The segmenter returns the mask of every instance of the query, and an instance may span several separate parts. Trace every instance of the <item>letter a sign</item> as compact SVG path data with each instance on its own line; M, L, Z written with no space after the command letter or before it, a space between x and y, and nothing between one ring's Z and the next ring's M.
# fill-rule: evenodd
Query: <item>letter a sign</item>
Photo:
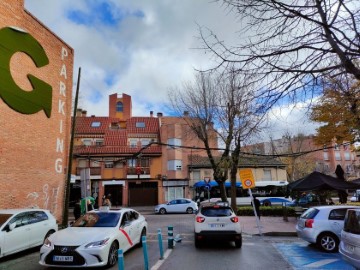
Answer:
M255 181L253 176L252 171L251 169L242 169L244 170L240 170L239 174L242 184L242 188L245 189L250 189L255 187Z

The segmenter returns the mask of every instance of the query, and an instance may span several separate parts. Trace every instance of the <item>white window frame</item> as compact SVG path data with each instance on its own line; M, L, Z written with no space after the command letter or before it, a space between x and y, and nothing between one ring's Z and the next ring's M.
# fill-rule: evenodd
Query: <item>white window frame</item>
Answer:
M178 146L182 146L182 140L178 138L169 138L167 141L168 146L166 147L168 148L172 148ZM172 146L169 146L170 145Z
M168 170L171 171L182 170L182 160L168 160L167 167Z

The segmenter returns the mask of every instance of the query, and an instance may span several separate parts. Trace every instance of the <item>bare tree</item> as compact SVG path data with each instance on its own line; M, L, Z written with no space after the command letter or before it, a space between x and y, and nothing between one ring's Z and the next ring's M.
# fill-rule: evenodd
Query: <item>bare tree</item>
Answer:
M313 95L319 89L318 84L324 76L337 77L348 74L360 81L360 69L355 63L360 57L360 2L352 0L216 0L231 12L236 12L241 26L238 33L240 43L235 45L228 44L219 37L219 33L214 33L207 29L200 26L200 38L204 49L211 52L218 61L216 67L237 66L238 71L255 73L259 74L254 81L257 85L258 95L263 97L263 103L268 109L280 99L286 96L294 101L300 98L307 99Z
M219 185L221 198L225 202L227 199L224 183L228 178L230 172L232 186L232 206L236 208L236 178L238 167L239 156L242 142L251 135L255 133L262 119L263 115L258 113L258 105L253 101L255 100L250 90L244 86L246 82L246 78L234 72L226 75L222 74L206 73L198 73L194 82L185 83L183 89L173 89L168 93L173 107L180 115L183 111L187 111L189 117L184 118L190 127L197 136L204 144L213 172L213 176ZM215 135L219 138L222 151L215 151L210 146L211 136Z

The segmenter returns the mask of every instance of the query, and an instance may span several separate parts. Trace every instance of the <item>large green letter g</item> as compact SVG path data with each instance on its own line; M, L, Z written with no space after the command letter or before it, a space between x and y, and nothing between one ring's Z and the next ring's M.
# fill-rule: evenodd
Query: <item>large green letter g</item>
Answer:
M13 54L17 52L23 52L32 58L37 68L47 65L49 62L48 58L43 48L36 39L35 39L29 34L17 29L7 27L0 30L0 98L2 98L7 105L18 112L25 114L34 114L43 109L49 119L51 115L52 99L52 87L43 81L29 74L27 76L33 88L33 91L24 91L16 84L11 75L10 70L10 60Z

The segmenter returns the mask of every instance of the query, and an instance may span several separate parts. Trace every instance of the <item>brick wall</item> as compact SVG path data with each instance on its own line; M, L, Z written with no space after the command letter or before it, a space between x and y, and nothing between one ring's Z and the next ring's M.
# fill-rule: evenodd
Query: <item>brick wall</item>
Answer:
M19 52L13 55L10 64L10 68L13 79L20 88L26 91L32 91L32 87L27 78L27 74L31 74L52 86L52 105L51 116L49 119L42 110L34 114L22 114L9 107L0 96L0 209L11 208L37 207L50 209L57 219L61 221L63 208L65 183L67 174L66 169L68 161L68 155L70 136L73 69L73 62L74 54L73 49L37 20L28 12L24 10L24 0L0 0L0 29L11 26L15 26L24 30L31 35L42 45L49 60L49 64L38 69L31 58L24 53ZM65 86L64 90L61 94L60 87L61 82ZM56 142L63 142L62 146ZM68 56L63 56L66 51Z

